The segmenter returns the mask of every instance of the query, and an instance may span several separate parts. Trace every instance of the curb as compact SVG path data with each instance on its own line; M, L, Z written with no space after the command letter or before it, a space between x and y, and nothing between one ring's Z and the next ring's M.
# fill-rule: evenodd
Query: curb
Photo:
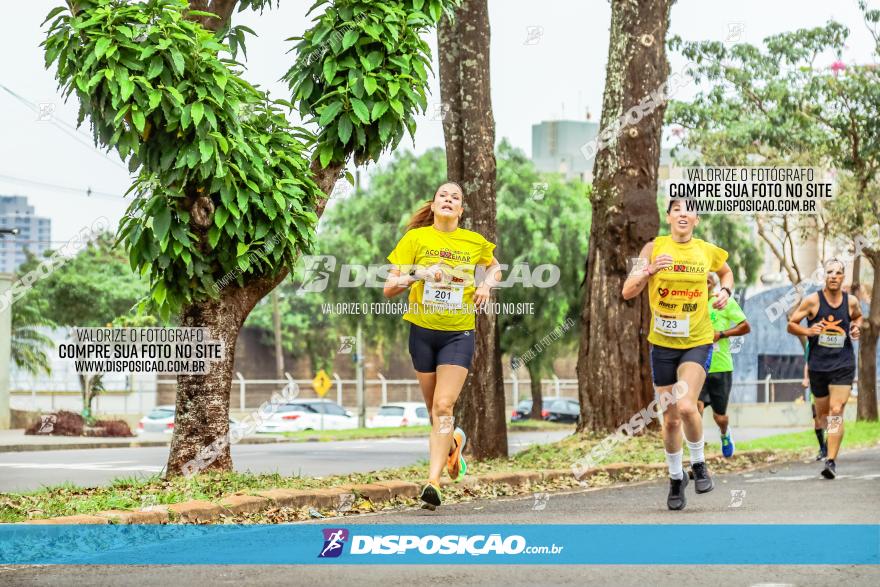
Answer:
M300 490L280 488L257 491L252 494L241 492L224 496L217 501L193 500L135 511L109 510L87 515L76 515L25 521L18 524L126 524L213 523L231 515L260 513L279 508L310 508L317 509L338 508L356 498L367 500L374 505L383 503L417 498L421 486L413 482L394 480L363 484L347 484L324 489ZM486 473L478 476L468 477L457 483L444 479L440 487L454 486L465 489L478 487L489 488L520 488L543 482L575 477L571 469L550 469L542 471L533 470ZM578 481L587 483L593 476L606 475L615 481L633 474L665 471L667 465L659 463L616 463L586 471ZM771 451L750 451L739 454L770 462L775 453ZM717 463L727 460L720 456L710 456L706 462Z

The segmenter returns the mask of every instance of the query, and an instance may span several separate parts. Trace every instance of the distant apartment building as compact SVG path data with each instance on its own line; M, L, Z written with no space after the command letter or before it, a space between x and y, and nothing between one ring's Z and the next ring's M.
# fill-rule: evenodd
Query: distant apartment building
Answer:
M51 247L51 220L47 218L42 218L35 215L33 206L29 205L26 197L22 196L0 196L0 229L18 229L18 235L0 235L0 273L14 273L25 260L27 250L38 255Z
M551 120L532 125L532 160L539 171L546 172L560 173L567 179L577 178L591 183L595 156L586 157L596 149L584 148L597 138L599 133L599 123L588 120ZM661 149L659 180L663 181L669 177L669 169L671 165L670 149Z

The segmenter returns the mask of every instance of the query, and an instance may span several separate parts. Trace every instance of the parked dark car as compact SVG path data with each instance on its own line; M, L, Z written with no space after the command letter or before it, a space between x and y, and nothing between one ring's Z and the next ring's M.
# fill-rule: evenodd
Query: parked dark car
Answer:
M542 418L547 421L566 423L576 423L579 415L579 404L576 400L565 398L548 398L543 401ZM511 421L527 420L531 412L532 406L532 400L522 400L516 407L511 416Z

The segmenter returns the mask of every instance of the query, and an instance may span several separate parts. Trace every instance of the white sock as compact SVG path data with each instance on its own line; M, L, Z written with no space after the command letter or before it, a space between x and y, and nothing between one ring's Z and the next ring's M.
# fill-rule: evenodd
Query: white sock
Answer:
M686 443L689 450L690 462L692 464L700 462L704 462L704 439L702 438L696 442L692 442L686 439Z
M682 465L683 451L681 450L676 453L665 452L666 460L668 466L669 474L672 479L682 479L683 475L683 469Z

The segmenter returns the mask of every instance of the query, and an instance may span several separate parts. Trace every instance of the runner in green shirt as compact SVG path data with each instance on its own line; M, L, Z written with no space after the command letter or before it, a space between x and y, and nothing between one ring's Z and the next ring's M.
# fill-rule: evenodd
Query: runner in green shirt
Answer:
M713 417L721 432L722 455L730 458L734 453L734 446L729 427L729 419L726 412L732 385L733 360L730 345L730 338L744 335L750 332L750 327L743 311L734 299L730 298L728 303L722 310L717 310L709 303L710 317L715 331L712 357L709 371L698 400L698 408L701 416L705 405L711 405L713 412ZM710 301L719 282L716 274L710 273L707 279Z

